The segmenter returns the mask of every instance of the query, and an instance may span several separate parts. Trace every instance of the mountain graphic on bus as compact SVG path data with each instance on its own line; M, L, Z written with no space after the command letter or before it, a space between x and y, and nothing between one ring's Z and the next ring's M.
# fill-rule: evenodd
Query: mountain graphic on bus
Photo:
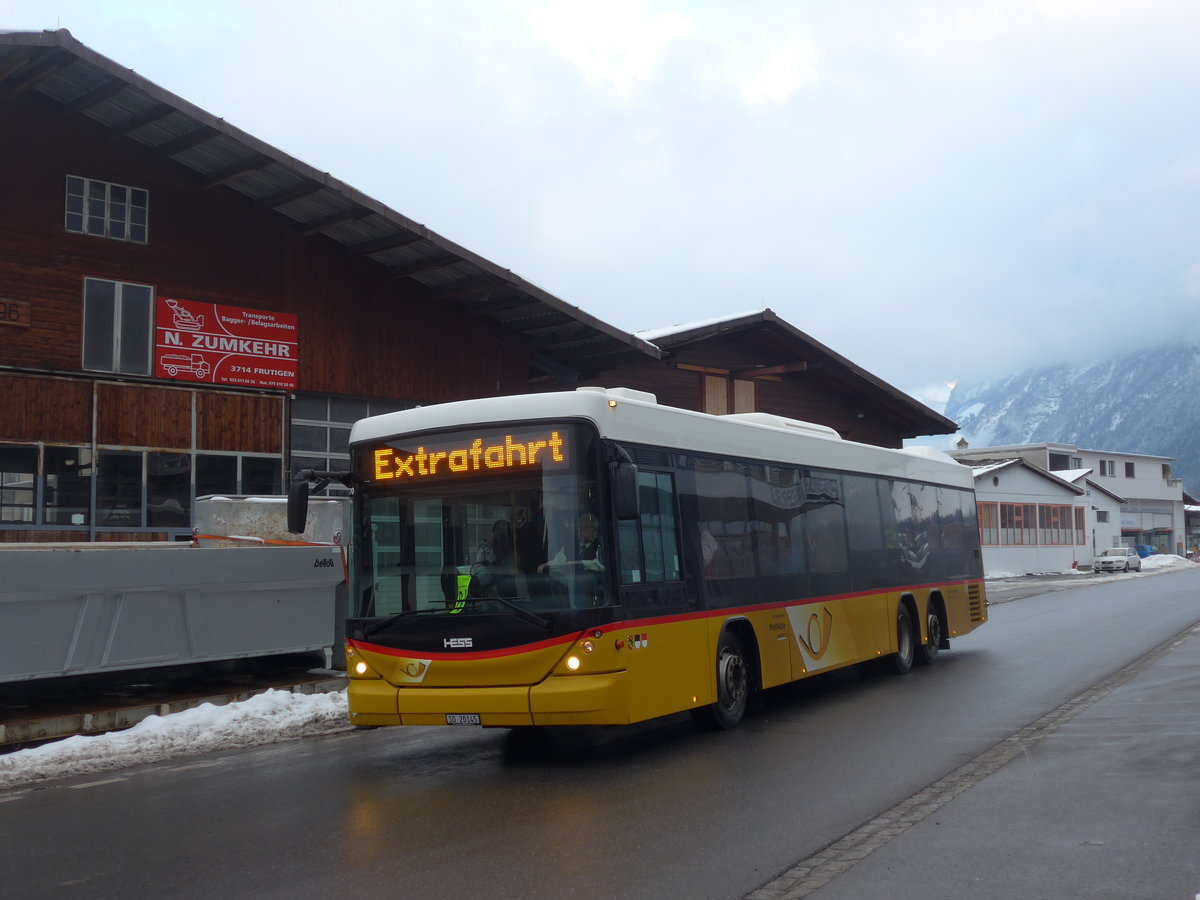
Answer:
M209 363L199 354L184 355L179 353L161 356L160 363L169 376L174 376L181 372L190 372L200 379L206 378L211 370Z

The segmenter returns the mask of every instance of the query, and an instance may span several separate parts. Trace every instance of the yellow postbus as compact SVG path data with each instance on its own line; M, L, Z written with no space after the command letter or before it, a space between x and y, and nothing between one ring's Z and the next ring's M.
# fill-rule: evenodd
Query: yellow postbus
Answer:
M354 524L350 550L350 617L346 625L349 713L353 725L624 725L686 710L716 728L737 726L754 692L845 666L886 658L899 671L934 661L950 640L979 626L987 617L971 471L938 451L887 449L845 441L826 427L758 413L715 416L659 405L651 394L625 389L582 388L578 391L470 400L402 411L359 421L351 433ZM293 486L291 514L301 528L310 472Z

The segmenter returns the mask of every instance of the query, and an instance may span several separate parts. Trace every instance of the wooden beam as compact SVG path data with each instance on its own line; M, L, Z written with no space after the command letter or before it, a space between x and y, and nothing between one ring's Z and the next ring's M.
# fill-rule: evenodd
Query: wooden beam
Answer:
M398 231L389 235L352 245L347 245L346 250L350 256L362 256L409 245L423 239L421 235L412 232Z
M168 158L176 154L192 148L213 138L218 134L217 129L211 126L203 125L162 144L150 148L151 155L161 158Z
M95 105L122 91L127 87L127 83L114 77L109 81L87 92L68 103L63 105L61 112L65 115L73 114L82 111Z
M460 256L447 253L415 260L407 264L389 268L388 273L392 278L399 278L406 277L423 272L446 267L462 261Z
M26 91L34 87L42 81L64 69L74 61L75 56L57 48L30 65L22 67L9 81L8 87L14 94Z
M730 370L726 369L679 363L674 363L674 368L685 371L724 376L730 376Z
M772 376L777 376L791 373L808 371L810 363L804 362L798 363L756 367L737 370L732 373L735 378L749 379Z
M165 103L159 103L130 118L123 127L116 129L110 136L110 141L126 136L144 126L167 117L174 112L174 107Z
M207 176L203 183L204 189L211 189L222 185L236 177L247 172L262 169L271 164L272 160L266 156L259 153L242 161L230 165Z
M308 237L328 230L345 223L359 220L372 214L372 211L364 207L358 206L349 209L334 213L306 224L301 232L303 236Z
M317 182L306 180L293 187L270 196L262 198L254 202L252 207L256 210L272 209L303 198L319 191L323 186Z

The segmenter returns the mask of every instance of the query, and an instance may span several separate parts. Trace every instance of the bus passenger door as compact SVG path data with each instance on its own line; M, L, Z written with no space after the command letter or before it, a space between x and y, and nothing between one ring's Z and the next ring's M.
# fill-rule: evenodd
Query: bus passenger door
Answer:
M630 721L637 721L693 707L699 678L708 674L710 656L704 620L700 615L686 615L699 611L699 599L685 579L682 565L674 479L669 472L638 471L639 518L618 522L618 549L622 614L628 630L619 636L625 641L624 655L629 682Z

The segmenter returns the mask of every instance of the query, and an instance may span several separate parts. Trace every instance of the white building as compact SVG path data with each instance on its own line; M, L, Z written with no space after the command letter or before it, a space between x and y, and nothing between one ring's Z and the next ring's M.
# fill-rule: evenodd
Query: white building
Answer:
M1106 548L1121 546L1121 509L1126 500L1093 478L1092 469L1059 470L1053 474L1083 489L1088 502L1086 514L1086 525L1089 535L1089 550L1092 558ZM1085 565L1081 558L1080 565Z
M1087 489L1057 476L1019 457L985 461L973 466L985 577L1066 572L1076 568L1090 568L1093 556L1090 508L1091 504Z
M1102 498L1121 497L1116 543L1132 546L1151 545L1157 552L1186 555L1186 537L1182 481L1172 475L1173 458L1122 452L1082 449L1073 445L1057 443L1040 443L968 449L962 445L950 455L967 464L976 465L982 460L1018 458L1056 474L1074 474L1082 470L1092 470L1085 480L1091 484L1092 497L1098 497L1097 512L1105 511L1110 504ZM1110 545L1102 542L1109 532L1100 530L1100 526L1113 524L1096 521L1096 552Z

